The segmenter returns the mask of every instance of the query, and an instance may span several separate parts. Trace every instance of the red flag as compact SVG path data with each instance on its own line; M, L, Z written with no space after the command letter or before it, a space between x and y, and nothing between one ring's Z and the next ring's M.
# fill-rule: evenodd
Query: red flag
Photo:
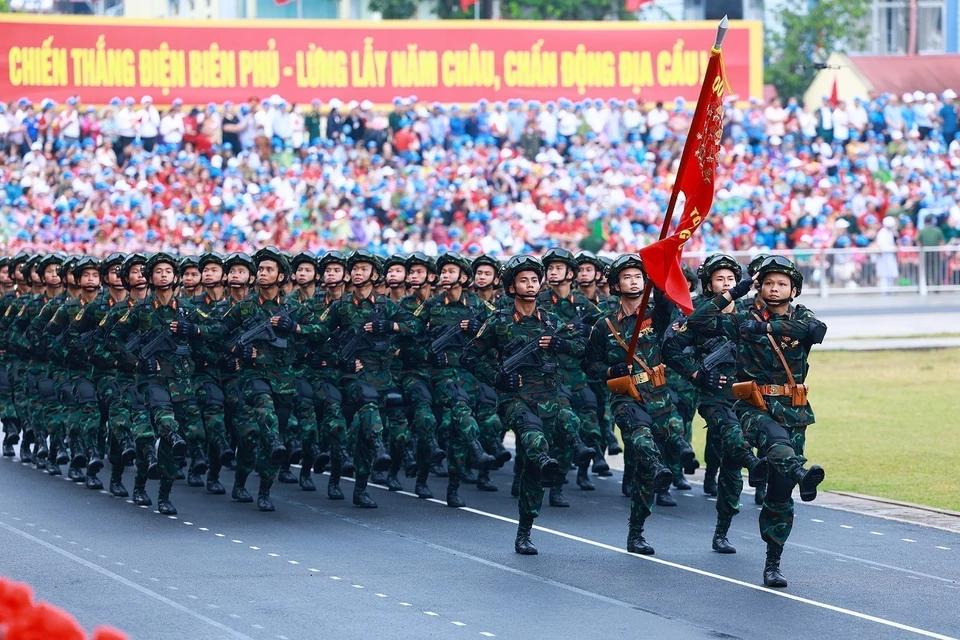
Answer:
M480 0L460 0L461 11L467 11L467 9L477 3Z
M692 303L688 286L680 265L683 246L696 231L709 213L714 196L714 182L722 135L724 111L723 104L727 83L721 50L713 47L697 105L682 154L674 187L674 195L682 191L686 198L682 216L673 234L644 248L639 251L649 279L687 314L692 313Z
M835 108L839 105L838 88L838 79L835 73L833 81L832 88L829 100L830 105Z
M654 2L654 0L625 0L625 10L628 12L635 12L645 6Z

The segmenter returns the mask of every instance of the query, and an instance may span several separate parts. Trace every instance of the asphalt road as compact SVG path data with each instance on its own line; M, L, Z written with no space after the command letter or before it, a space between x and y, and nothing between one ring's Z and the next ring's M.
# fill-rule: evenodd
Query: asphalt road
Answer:
M566 486L572 509L544 508L533 537L541 555L524 558L513 553L516 511L506 470L494 474L499 493L481 493L469 485L460 491L469 506L463 510L372 487L379 510L359 510L350 503L351 482L345 479L346 502L327 501L324 481L317 493L304 493L295 485L274 485L276 513L267 514L177 482L172 497L180 515L166 518L149 509L39 472L10 458L0 462L0 575L32 584L37 596L69 611L88 629L105 623L127 631L132 638L251 639L369 638L821 638L868 639L960 636L960 537L955 533L798 503L795 527L781 565L791 586L781 592L762 588L763 545L756 526L757 507L748 495L730 533L739 553L724 557L709 550L716 506L697 486L687 493L677 492L678 508L657 508L646 528L657 555L643 558L624 552L629 501L620 495L620 478L598 479L595 493ZM430 479L435 494L442 496L446 480ZM130 490L134 479L128 470L124 483ZM147 488L156 501L156 481ZM255 475L247 486L256 491Z

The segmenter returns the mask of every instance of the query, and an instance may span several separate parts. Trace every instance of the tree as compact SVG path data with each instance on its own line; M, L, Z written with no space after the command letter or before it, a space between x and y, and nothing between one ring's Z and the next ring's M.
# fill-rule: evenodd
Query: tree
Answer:
M869 23L865 19L871 5L871 0L822 0L809 3L784 3L775 11L773 23L780 27L767 30L766 46L767 60L765 71L766 82L773 84L782 98L796 97L800 99L817 72L814 63L824 63L831 53L845 53L849 47L855 47L861 43L869 32Z
M416 0L369 0L369 9L373 12L379 12L384 20L404 19L410 19L416 14L418 3Z
M8 0L0 0L0 13L7 13L10 11L9 6Z
M603 20L609 17L616 17L622 20L628 20L636 17L626 12L623 0L504 0L501 5L501 13L505 19L554 20Z

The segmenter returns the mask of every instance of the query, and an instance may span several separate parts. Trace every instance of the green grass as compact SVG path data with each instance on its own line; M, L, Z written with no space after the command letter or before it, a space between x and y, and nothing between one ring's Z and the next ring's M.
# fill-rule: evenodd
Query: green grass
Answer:
M812 353L809 397L818 422L808 428L806 457L826 469L825 489L847 491L960 511L960 348L924 351L826 352ZM704 438L702 421L698 418L694 431L695 450L702 456Z

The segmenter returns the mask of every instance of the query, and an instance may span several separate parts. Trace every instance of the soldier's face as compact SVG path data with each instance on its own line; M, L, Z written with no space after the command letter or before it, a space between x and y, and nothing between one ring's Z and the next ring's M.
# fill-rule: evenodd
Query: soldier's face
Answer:
M142 271L143 265L137 264L132 266L129 272L128 280L133 288L138 288L143 286L147 283Z
M165 263L160 263L154 267L151 275L152 283L156 288L161 289L171 286L174 280L175 271L173 266Z
M116 268L110 268L106 276L106 284L112 288L122 288L122 282L120 278L119 274Z
M551 285L557 285L563 282L566 277L567 277L569 269L566 264L559 262L551 262L547 267L547 282Z
M439 285L442 287L452 287L459 284L461 274L460 269L457 265L447 264L441 268L439 279Z
M619 286L622 295L629 296L635 296L641 294L644 284L644 280L642 270L635 268L629 268L622 271L619 276Z
M228 282L231 286L238 287L245 287L249 285L251 275L249 270L247 267L240 265L232 265L228 273Z
M86 291L94 291L98 289L100 285L100 278L98 270L94 269L86 269L81 273L80 284L79 282L81 288Z
M714 294L721 294L726 292L736 285L736 277L733 271L729 269L720 269L712 274L710 281L710 288Z
M428 272L426 266L417 264L411 267L407 277L407 283L414 288L420 288L426 283Z
M43 276L44 282L49 286L59 286L61 283L61 279L58 273L58 265L49 265L44 269Z
M182 276L182 283L185 288L191 289L199 286L201 279L201 272L196 268L191 267L185 270Z
M763 300L768 304L779 304L787 302L792 296L793 289L791 280L787 275L783 274L773 273L766 276L763 281L761 287L761 295Z
M297 266L296 277L297 284L302 286L314 282L316 275L316 269L313 264L306 263L302 263Z
M474 276L474 281L478 288L485 288L491 286L493 283L496 275L493 267L486 265L479 265L476 270Z
M577 279L579 284L584 285L589 285L595 282L597 274L596 268L593 264L585 263L579 266Z
M263 260L257 267L257 281L259 286L273 286L280 283L280 275L277 263L272 260Z
M5 267L0 270L0 286L10 286L12 283L9 273L9 267Z
M373 266L368 263L361 262L356 264L355 264L351 270L351 277L352 283L356 286L360 286L371 279L373 270Z
M342 283L344 278L344 267L340 264L328 264L324 271L324 283L331 285L337 285Z
M400 265L391 265L386 274L386 283L389 285L395 285L404 283L406 279L406 270L404 266Z
M223 270L221 266L215 263L209 263L204 266L202 274L202 284L205 286L215 286L221 283L223 276Z
M539 275L533 271L523 271L515 277L513 286L517 296L524 298L535 298L540 290L541 283Z

